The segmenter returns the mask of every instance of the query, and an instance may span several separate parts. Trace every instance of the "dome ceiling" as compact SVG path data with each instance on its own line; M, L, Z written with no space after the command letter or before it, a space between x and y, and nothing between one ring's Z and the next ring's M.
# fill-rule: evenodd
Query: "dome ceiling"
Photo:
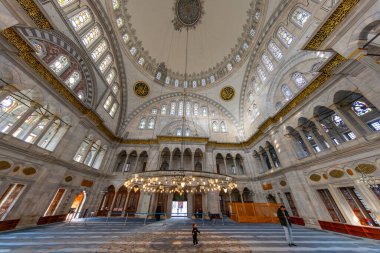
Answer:
M128 55L133 58L137 65L159 83L169 86L191 88L213 85L231 73L243 63L255 38L257 23L260 18L260 10L257 1L247 0L232 1L228 0L209 0L205 1L199 0L113 0L113 6L116 24ZM187 45L187 83L185 82L186 50Z

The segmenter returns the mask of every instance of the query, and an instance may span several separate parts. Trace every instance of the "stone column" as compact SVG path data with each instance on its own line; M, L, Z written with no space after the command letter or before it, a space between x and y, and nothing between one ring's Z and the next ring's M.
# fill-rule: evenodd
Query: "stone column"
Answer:
M267 166L265 161L264 160L262 153L260 151L259 155L261 166L261 171L260 175L261 174L265 172L265 170L269 170L269 168Z
M169 166L168 170L172 170L172 166L173 156L173 152L171 151L170 153Z
M333 142L331 138L326 132L319 121L317 119L316 121L312 121L315 125L317 129L321 134L329 146L330 149L332 149L336 150L336 146Z
M236 163L236 158L234 157L232 158L233 162L233 166L235 167L235 174L233 171L232 169L232 174L233 174L237 175L238 173L238 169Z
M260 159L258 155L257 154L253 154L253 169L257 174L258 175L263 173L262 168L262 167L261 163L259 159Z
M306 146L310 156L315 154L314 151L313 147L312 146L306 136L303 130L299 128L297 128L297 130Z
M140 155L141 154L138 154L136 160L135 164L133 169L130 170L133 171L135 174L137 172L137 168L139 163Z
M226 159L223 155L223 160L224 164L225 174L228 175L229 174L227 170L227 166Z
M194 195L191 193L187 193L187 208L188 206L187 212L188 212L187 216L188 218L192 218L192 217L194 210L193 204L194 202Z
M207 194L207 208L208 212L213 213L220 213L219 195L219 193L217 192L209 191Z
M195 152L192 152L191 163L191 171L195 171L195 163L194 162Z

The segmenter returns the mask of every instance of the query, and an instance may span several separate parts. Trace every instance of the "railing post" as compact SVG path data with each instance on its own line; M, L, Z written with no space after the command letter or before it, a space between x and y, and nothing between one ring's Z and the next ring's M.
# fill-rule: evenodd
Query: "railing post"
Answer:
M221 212L222 223L223 227L225 225L224 222L223 212L222 214Z
M202 211L202 226L204 226L204 213Z
M149 211L146 216L144 221L144 225L146 225L146 221L149 214Z
M128 213L127 211L126 213L125 226L127 225Z

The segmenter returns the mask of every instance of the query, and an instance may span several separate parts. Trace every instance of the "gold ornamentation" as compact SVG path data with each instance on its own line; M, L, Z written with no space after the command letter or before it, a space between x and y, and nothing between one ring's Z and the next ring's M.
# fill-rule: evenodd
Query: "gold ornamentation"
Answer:
M347 169L346 171L348 175L353 176L354 174L354 173L351 169Z
M5 161L0 161L0 170L5 170L10 168L11 166L11 164L9 162Z
M73 177L72 179L72 176L69 176L65 177L65 182L69 182L72 181Z
M50 23L43 14L35 2L31 0L16 0L28 14L33 21L39 28L46 29L53 29L52 25Z
M309 175L311 176L309 177L311 181L317 182L321 180L321 176L317 174L311 174L313 175Z
M330 176L336 178L340 178L344 176L344 171L340 170L335 170L337 169L330 171L329 174Z
M327 174L323 173L323 175L322 175L325 180L329 179L328 178Z
M263 190L269 190L273 189L273 187L271 183L263 183L262 186Z
M221 98L226 101L228 101L232 99L234 97L235 93L234 88L230 86L227 86L223 88L222 89L220 93Z
M358 173L370 174L374 172L375 170L376 172L376 167L374 165L370 164L359 164L355 169L355 171L360 172Z
M281 180L280 183L280 185L284 187L285 186L287 185L287 182L283 180Z
M81 184L81 186L82 186L90 188L92 187L94 182L90 180L83 180Z
M322 44L336 28L340 23L344 20L351 10L353 8L357 5L360 0L344 0L336 9L331 15L320 29L316 34L310 41L305 48L305 50L318 50L319 48Z
M36 169L32 167L29 167L25 168L22 170L23 174L28 176L31 175L32 175L36 173Z
M13 169L14 174L15 173L19 171L20 167L19 166L15 166Z
M143 81L139 81L135 83L134 87L134 91L137 96L141 97L145 97L150 93L150 89L148 85L144 82Z

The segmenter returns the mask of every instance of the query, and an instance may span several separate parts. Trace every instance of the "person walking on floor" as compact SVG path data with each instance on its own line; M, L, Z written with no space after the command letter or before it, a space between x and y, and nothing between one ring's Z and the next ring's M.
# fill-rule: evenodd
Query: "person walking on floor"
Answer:
M197 236L199 232L200 235L200 231L198 229L196 224L194 222L192 225L192 232L193 242L194 246L198 245L198 241Z
M280 223L284 230L287 242L289 247L293 246L297 246L293 241L292 228L291 223L289 219L289 215L285 207L283 205L278 208L277 215L279 219Z

